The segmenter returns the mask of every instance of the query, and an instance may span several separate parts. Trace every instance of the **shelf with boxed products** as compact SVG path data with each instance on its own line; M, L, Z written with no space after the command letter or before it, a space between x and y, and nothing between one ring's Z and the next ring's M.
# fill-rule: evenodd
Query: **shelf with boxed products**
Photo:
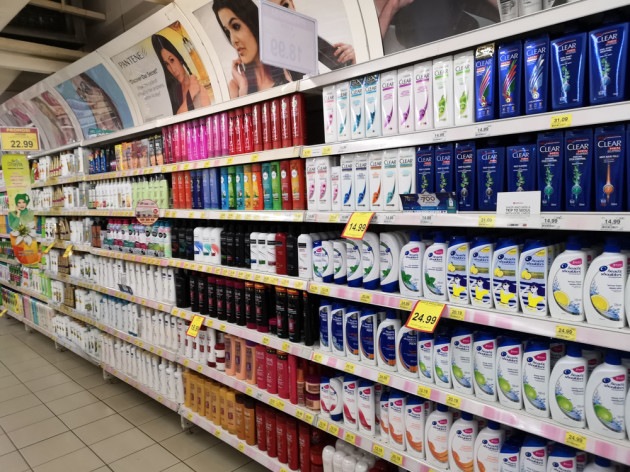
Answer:
M570 116L568 122L571 128L627 121L630 111L630 101L558 111L475 123L469 125L430 129L424 131L392 136L370 138L309 146L304 146L301 152L304 158L374 151L397 148L401 148L448 142L467 141L476 139L546 131L554 129L563 129L553 126L559 116Z
M81 146L81 141L69 143L55 148L47 150L42 150L28 154L28 159L35 159L40 157L44 157L50 155L60 153L64 151L70 151L75 149Z
M260 451L256 445L251 446L242 441L235 435L231 434L227 431L215 425L210 421L194 412L183 405L178 412L181 416L190 422L213 435L224 442L230 445L242 453L248 456L265 467L274 472L289 472L288 466L279 462L276 458L271 458L264 451Z
M585 322L574 322L554 319L550 317L539 317L518 313L509 314L490 309L486 310L480 310L470 305L455 305L444 302L447 306L441 317L464 321L484 326L489 326L537 335L585 343L625 351L630 351L630 328L619 329L590 325ZM418 300L430 301L426 299L407 297L398 293L388 293L338 285L315 282L309 282L309 292L353 302L365 303L383 307L411 311Z
M595 212L546 212L528 217L511 217L485 212L471 212L443 213L430 211L422 212L375 212L370 224L422 226L434 226L449 227L533 229L598 231L612 231L625 232L630 231L630 213L624 212L609 213ZM305 214L304 222L331 223L347 223L353 212L321 211L312 211L308 210Z
M118 371L112 367L101 362L100 364L103 370L120 379L146 395L162 404L173 411L178 412L180 407L179 404L169 399L163 397L163 396L132 378L129 377Z
M54 306L57 304L54 301L44 295L24 287L14 285L13 283L4 280L0 280L0 284L14 291L19 292L26 295L44 302L49 303Z
M328 419L318 418L317 427L336 437L340 438L349 443L374 454L374 455L406 469L421 472L437 472L443 469L438 469L424 461L411 456L407 451L401 451L391 448L388 443L383 443L365 435L360 434L358 430L352 430L344 429L344 422L335 422Z
M36 182L31 185L32 188L40 188L50 186L61 185L79 182L86 180L86 177L82 175L78 176L72 176L56 177L52 177L43 182Z
M405 65L454 53L462 50L475 48L482 44L525 34L551 26L570 22L585 17L629 5L630 1L612 0L582 0L544 10L515 19L494 24L424 45L334 71L314 76L300 81L299 86L299 91L308 91L330 85L356 77L386 70L398 68Z
M459 393L453 390L439 387L434 384L421 383L417 380L399 375L395 372L384 372L376 366L368 366L353 363L325 352L314 351L312 360L321 364L390 386L398 390L422 397L491 420L561 443L567 444L612 460L626 464L630 462L630 440L615 440L601 436L586 429L572 430L550 419L537 417L520 410L516 410L503 407L498 402L491 404L478 400L475 396Z

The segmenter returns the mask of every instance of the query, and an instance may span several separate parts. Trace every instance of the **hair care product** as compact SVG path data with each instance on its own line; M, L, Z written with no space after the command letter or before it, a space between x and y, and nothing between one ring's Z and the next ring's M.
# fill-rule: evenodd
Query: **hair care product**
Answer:
M500 44L498 50L499 99L499 118L507 118L521 115L522 92L523 60L523 48L522 41L517 40L506 44Z
M397 79L397 71L388 71L381 74L381 109L382 135L385 136L394 135L398 134L398 110Z
M424 296L432 300L439 301L443 301L447 299L446 275L448 246L445 241L443 234L437 231L434 236L434 243L426 249L422 264L423 275L422 279Z
M415 113L414 115L415 131L421 131L433 127L433 109L432 94L433 90L432 83L432 63L428 61L414 65L414 90L413 88Z
M472 332L467 328L460 327L455 330L451 339L451 375L454 391L462 393L473 394L474 390L473 381L474 372L473 365L473 337Z
M473 123L475 114L473 97L475 93L475 87L474 83L475 77L475 60L473 51L466 51L466 52L455 55L453 60L454 78L454 93L455 107L454 122L455 126L465 125Z
M627 22L614 25L608 25L593 31L589 32L589 73L590 101L591 105L626 100L625 78L628 50L628 30L629 26Z
M505 438L505 431L501 430L498 423L492 421L488 421L488 425L478 433L477 437L474 444L474 472L489 472L491 471L498 472L500 468L499 461L499 454Z
M433 104L434 126L436 128L452 126L454 122L454 111L453 56L446 56L433 61Z
M508 239L501 239L494 251L490 272L492 276L492 295L494 300L494 304L497 310L508 313L513 313L517 312L519 308L517 284L519 269L520 247L514 240Z
M376 337L377 357L377 363L380 369L387 371L396 371L396 344L397 336L401 326L401 323L392 309L387 312L386 319L379 324Z
M401 134L415 131L414 114L414 91L413 87L414 83L414 69L412 65L408 67L402 68L397 71L397 100L398 126L398 132Z
M551 42L551 101L553 110L558 110L583 106L584 102L585 74L587 39L586 33L579 33L559 38Z
M562 424L575 428L583 428L585 424L585 396L587 369L587 360L581 356L581 349L577 344L569 343L567 350L567 354L556 362L551 373L549 385L549 402L552 419Z
M595 210L610 212L623 210L625 203L623 196L624 188L624 164L626 153L625 129L623 125L596 127L594 136L595 152Z
M448 411L448 406L438 403L435 411L431 412L427 417L425 438L426 450L426 459L429 464L438 467L447 467L449 454L448 449L448 440L453 421L452 413Z
M450 430L448 440L448 454L449 470L456 472L469 472L473 470L474 458L474 446L478 431L478 425L471 414L467 412L462 412L460 418L454 421Z
M496 52L494 43L490 43L476 48L475 55L475 86L476 98L475 102L476 112L475 121L479 122L491 120L495 119L495 113L496 77L497 73L496 68Z
M523 313L541 316L546 316L547 312L547 280L549 259L548 249L542 241L533 240L526 242L520 257L519 266L519 278L518 282L520 303Z
M593 131L589 128L570 130L565 132L564 148L565 154L565 171L564 175L565 189L565 209L568 211L591 211L592 205L592 199L593 149Z

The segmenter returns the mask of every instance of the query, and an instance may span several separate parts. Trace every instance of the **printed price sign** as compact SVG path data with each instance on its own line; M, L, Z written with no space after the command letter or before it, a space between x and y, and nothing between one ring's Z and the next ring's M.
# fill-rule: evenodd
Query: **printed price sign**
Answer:
M195 338L197 337L200 329L205 319L203 316L195 315L192 321L190 326L187 331L186 335Z
M570 114L555 115L551 117L550 128L553 129L561 128L570 127L572 123L572 114L568 113Z
M460 321L465 319L466 311L465 309L464 309L452 307L451 306L449 316L451 319L460 320Z
M318 42L317 21L309 17L270 2L262 1L259 5L260 60L265 64L277 66L284 69L291 70L313 75L318 73Z
M556 328L556 333L555 337L561 339L572 341L576 341L577 335L577 327L571 327L567 326L557 325Z
M32 151L39 150L38 130L34 128L0 128L0 135L2 150L7 151Z
M441 303L431 302L421 300L416 303L408 319L405 326L412 329L419 331L433 333L446 305Z
M345 238L358 239L362 240L367 229L374 215L374 212L353 212L344 229L341 236Z
M462 401L461 397L456 396L452 395L447 395L446 404L448 406L459 409L461 406L461 401Z
M587 438L584 436L574 432L567 431L565 437L565 444L578 449L582 450L586 449Z
M392 452L390 458L390 462L391 462L402 467L403 459L402 455L398 454L399 453Z
M430 399L432 390L431 388L423 386L418 386L417 393L420 396L425 398Z
M382 458L383 456L384 458L384 448L381 446L375 443L374 442L372 449L372 453Z
M478 224L479 227L494 227L495 225L496 216L494 215L479 215Z

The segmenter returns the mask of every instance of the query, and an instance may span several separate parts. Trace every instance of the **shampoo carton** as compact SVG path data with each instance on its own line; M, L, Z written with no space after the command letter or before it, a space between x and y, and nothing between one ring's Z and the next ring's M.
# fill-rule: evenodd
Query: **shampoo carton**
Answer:
M591 105L619 101L627 99L626 88L626 81L622 79L626 74L628 51L628 34L629 24L627 22L605 27L589 32L589 69L590 101Z
M476 209L475 200L476 194L475 189L476 175L475 171L476 155L476 146L474 140L469 142L459 142L455 144L455 189L457 196L458 211L471 211Z
M537 172L538 182L537 189L541 191L541 211L560 211L562 208L563 198L563 181L564 153L563 132L547 132L538 134L537 143Z
M623 125L596 127L594 136L595 150L595 195L596 211L603 211L610 212L623 210L625 202L624 193L624 164L626 152L625 129Z
M331 86L325 87L322 92L323 101L324 123L325 143L337 142L337 119L336 100L335 85Z
M456 55L453 62L454 70L454 97L455 105L454 124L457 126L470 124L474 122L475 111L473 98L475 94L474 79L475 81L475 60L473 51L468 51L463 53Z
M552 110L559 110L583 106L584 102L585 74L587 40L586 33L577 33L551 41L551 100Z
M374 137L382 135L381 116L381 74L373 74L365 77L364 82L365 108L365 115L366 137Z
M381 108L382 136L389 136L398 134L398 118L397 71L389 71L381 74Z
M382 172L381 182L382 186L383 210L388 211L400 211L400 198L397 194L401 193L399 187L397 186L398 180L398 172L399 150L395 149L383 151Z
M411 148L398 148L397 183L398 194L411 194L416 192L416 163L415 148L411 147ZM399 206L400 204L400 197L396 196Z
M526 40L524 46L525 64L524 62L525 74L524 84L525 94L525 110L526 114L532 114L548 112L549 92L549 35L542 35L542 36Z
M355 178L354 171L354 165L355 155L350 154L340 156L341 178L341 207L342 211L354 211L356 203L356 198L354 192L354 182Z
M436 192L453 192L455 189L454 166L454 160L453 143L446 143L444 144L439 144L435 146L435 182L434 187Z
M336 111L337 115L336 119L337 125L337 141L346 141L350 139L351 135L350 99L350 86L349 82L343 82L335 85L336 105Z
M522 43L519 39L507 44L501 44L498 51L499 67L499 118L507 118L521 115L522 91L522 61L523 63Z
M365 125L366 119L364 85L364 77L350 80L350 114L352 126L351 135L352 140L365 138Z
M536 164L537 162L536 145L531 144L526 145L512 146L508 147L506 151L508 163L507 166L507 187L509 192L532 191L536 190Z
M478 206L480 211L496 211L497 199L497 193L504 191L504 187L505 171L504 167L505 161L505 148L499 147L491 147L477 150L477 184Z
M491 120L495 119L496 58L495 43L490 43L477 48L475 52L475 92L476 99L475 103L476 113L476 121L478 122Z
M446 56L433 61L433 103L434 127L436 128L453 126L454 120L454 114L453 67L453 56Z
M429 145L425 146L421 146L416 149L416 193L434 193L435 189L434 184L434 162L435 160L434 145Z
M422 131L433 127L433 112L432 89L432 63L429 61L414 65L414 105L415 109L414 120L416 131Z
M371 208L370 203L371 199L370 188L370 177L369 158L367 153L356 154L354 161L354 192L356 200L355 208L359 211L365 211Z
M383 208L383 169L384 151L374 151L369 153L369 186L371 195L370 198L370 209L374 211L381 211Z
M570 211L591 211L592 207L592 193L593 143L593 131L589 128L572 129L565 132L564 144L565 158L564 183L564 188L565 210Z
M397 95L398 130L400 134L412 132L415 130L414 115L414 92L413 88L414 76L414 71L413 66L402 68L397 71L397 82L398 80Z

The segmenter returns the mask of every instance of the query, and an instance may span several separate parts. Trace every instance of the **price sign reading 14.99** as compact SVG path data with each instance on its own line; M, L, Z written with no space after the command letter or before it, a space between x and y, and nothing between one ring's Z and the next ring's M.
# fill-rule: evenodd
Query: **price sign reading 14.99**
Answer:
M368 226L374 215L374 212L354 212L351 216L347 223L341 236L345 238L358 239L363 239L364 235L367 230Z

